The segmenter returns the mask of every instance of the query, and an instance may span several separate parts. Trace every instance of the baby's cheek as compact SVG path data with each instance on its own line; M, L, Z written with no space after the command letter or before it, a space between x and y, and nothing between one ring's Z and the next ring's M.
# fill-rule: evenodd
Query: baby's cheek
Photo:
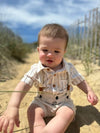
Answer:
M61 61L63 58L63 56L58 56L57 55L56 60Z
M45 58L45 55L42 51L39 55L39 58L40 60Z

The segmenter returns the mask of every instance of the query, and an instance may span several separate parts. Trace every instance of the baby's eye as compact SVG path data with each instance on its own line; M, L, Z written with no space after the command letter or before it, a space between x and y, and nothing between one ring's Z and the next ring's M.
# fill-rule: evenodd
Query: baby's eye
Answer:
M60 53L60 51L55 50L54 52L56 53Z
M46 49L41 50L44 52L45 52L49 51Z

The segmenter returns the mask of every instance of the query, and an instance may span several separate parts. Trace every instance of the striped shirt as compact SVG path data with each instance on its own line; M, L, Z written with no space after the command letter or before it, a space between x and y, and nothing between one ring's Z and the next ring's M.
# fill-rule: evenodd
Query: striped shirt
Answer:
M34 85L39 91L43 91L52 93L53 94L60 94L68 92L67 87L69 83L71 87L70 86L70 91L72 91L73 87L72 89L72 84L75 85L79 84L80 82L84 80L84 79L81 75L75 68L71 63L67 63L63 58L63 66L60 70L54 71L48 67L44 67L41 63L40 61L36 64L32 65L31 69L27 72L21 80L22 81L30 85L30 86Z

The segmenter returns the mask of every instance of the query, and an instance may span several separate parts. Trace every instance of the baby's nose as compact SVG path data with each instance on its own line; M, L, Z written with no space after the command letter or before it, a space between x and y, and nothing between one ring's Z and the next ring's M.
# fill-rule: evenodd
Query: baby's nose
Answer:
M48 56L53 56L53 53L52 52L48 52Z

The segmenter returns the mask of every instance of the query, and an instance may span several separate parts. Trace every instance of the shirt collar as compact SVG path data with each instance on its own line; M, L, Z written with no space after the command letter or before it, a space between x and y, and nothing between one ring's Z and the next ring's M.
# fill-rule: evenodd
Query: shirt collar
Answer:
M37 70L38 73L43 70L49 69L51 68L43 66L41 62L39 60Z

